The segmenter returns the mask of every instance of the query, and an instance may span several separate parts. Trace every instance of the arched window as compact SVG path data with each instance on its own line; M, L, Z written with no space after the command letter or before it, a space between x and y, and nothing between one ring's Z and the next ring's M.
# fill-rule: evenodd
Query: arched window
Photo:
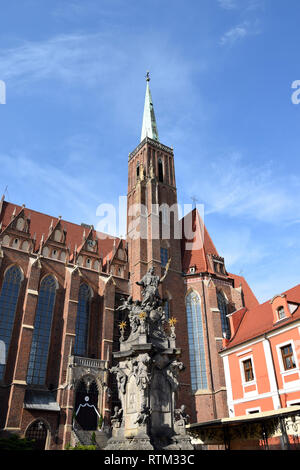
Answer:
M161 159L159 157L158 162L158 171L159 181L162 182L163 182L163 164Z
M136 165L136 172L137 180L140 176L140 165L139 160Z
M189 348L192 390L206 389L208 388L205 353L204 338L201 305L199 296L195 291L191 291L186 298L186 307L188 330Z
M45 384L47 368L51 329L54 306L55 302L56 288L56 283L54 278L50 274L42 280L40 287L34 325L33 335L29 360L29 363L27 375L27 383L32 384Z
M217 297L218 303L218 307L220 311L221 315L221 321L222 331L223 337L229 339L231 335L230 330L229 321L227 317L228 311L227 307L227 303L223 293L222 292L218 292Z
M10 344L15 315L22 277L21 271L19 267L14 265L7 270L4 278L0 296L0 340L1 346L0 369L0 379L3 378L8 351Z
M81 284L79 291L78 304L75 333L76 333L74 348L74 355L84 356L83 357L87 355L87 346L88 334L89 318L90 304L91 294L89 286L86 284Z

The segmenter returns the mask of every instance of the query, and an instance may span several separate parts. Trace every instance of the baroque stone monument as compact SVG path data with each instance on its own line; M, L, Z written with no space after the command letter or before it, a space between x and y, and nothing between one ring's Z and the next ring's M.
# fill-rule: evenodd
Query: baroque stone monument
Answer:
M188 450L193 449L190 438L187 434L185 426L189 419L183 404L179 409L175 409L175 395L179 385L178 374L184 367L183 363L178 359L181 353L180 349L176 348L175 318L169 319L169 332L165 327L166 320L163 308L163 301L160 296L158 288L167 275L170 262L169 259L164 276L160 278L155 275L154 268L150 269L138 284L143 287L142 294L142 301L134 300L130 297L117 309L126 311L130 329L129 335L125 341L125 330L127 322L123 321L119 325L121 333L120 340L120 351L113 354L118 364L110 368L110 372L115 375L121 407L115 407L111 420L112 430L112 436L105 449L114 450Z

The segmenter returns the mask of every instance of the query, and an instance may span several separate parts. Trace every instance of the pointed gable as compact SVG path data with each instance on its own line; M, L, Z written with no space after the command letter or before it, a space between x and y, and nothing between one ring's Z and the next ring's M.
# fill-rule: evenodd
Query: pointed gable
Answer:
M182 266L183 272L187 273L191 267L195 267L197 272L209 272L213 273L214 271L212 263L212 257L220 258L218 253L206 228L202 219L199 214L198 210L196 208L182 219Z

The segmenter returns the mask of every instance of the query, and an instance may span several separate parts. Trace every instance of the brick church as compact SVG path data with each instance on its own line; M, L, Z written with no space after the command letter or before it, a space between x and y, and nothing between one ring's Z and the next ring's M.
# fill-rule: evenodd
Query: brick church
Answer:
M257 306L258 302L244 278L227 272L224 258L218 253L196 208L179 222L176 210L172 210L170 218L165 208L176 208L177 195L173 149L159 141L148 76L147 81L141 140L128 158L127 235L126 240L97 233L93 226L80 225L5 201L3 196L0 202L0 428L3 434L9 432L36 439L39 448L56 450L63 449L71 442L75 422L78 430L96 430L109 420L111 410L118 400L114 384L108 370L113 363L112 352L119 349L119 323L126 320L126 312L117 309L122 299L131 296L135 300L141 298L141 289L136 283L153 266L157 275L163 276L168 260L171 260L165 281L160 288L167 320L176 319L177 346L182 349L182 361L186 366L180 375L180 388L177 405L186 404L192 422L203 422L228 416L225 380L222 357L218 354L230 336L230 325L227 315L246 307L250 309ZM146 236L133 236L137 227ZM174 226L180 227L180 237L175 234ZM132 211L132 207L141 207L140 212ZM169 228L169 234L165 237L165 227Z

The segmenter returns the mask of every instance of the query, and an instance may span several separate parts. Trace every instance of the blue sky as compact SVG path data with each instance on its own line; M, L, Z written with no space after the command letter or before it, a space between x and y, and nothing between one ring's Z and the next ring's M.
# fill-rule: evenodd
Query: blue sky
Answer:
M1 2L0 61L0 79L6 82L6 105L0 105L1 139L0 147L1 193L7 188L6 200L77 223L98 223L97 206L102 203L117 204L118 196L127 193L127 156L139 144L145 91L145 72L151 71L151 89L161 143L174 147L179 203L189 204L194 195L205 207L205 222L219 252L225 258L227 270L245 276L259 300L263 301L299 283L300 268L300 178L299 174L300 106L291 102L293 80L300 80L299 53L300 34L299 23L300 4L297 0L155 0L71 0L46 2L38 0Z

